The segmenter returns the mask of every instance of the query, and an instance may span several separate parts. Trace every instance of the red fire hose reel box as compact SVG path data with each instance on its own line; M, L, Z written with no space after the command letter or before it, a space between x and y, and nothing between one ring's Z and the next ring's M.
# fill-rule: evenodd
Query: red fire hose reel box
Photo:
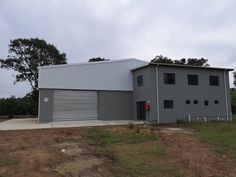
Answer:
M145 104L145 108L144 106L145 111L150 111L150 104Z

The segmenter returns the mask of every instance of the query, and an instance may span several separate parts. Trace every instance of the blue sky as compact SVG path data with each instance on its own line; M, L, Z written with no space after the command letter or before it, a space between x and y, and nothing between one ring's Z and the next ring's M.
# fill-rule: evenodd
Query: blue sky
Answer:
M51 43L55 44L60 51L67 53L68 63L86 62L89 58L98 56L113 59L132 58L137 58L149 61L158 54L164 55L174 59L193 57L202 57L207 58L212 66L236 68L236 0L132 0L118 0L114 1L108 0L25 0L0 0L0 32L1 36L0 49L0 58L5 58L8 53L8 44L11 39L22 38L42 38ZM0 97L7 97L12 95L23 96L30 91L30 86L26 83L18 83L14 85L14 71L0 70Z

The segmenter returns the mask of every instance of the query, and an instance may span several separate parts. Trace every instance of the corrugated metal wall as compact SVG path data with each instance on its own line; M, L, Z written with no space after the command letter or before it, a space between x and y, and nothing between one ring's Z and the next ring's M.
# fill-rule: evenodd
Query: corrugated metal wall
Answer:
M54 93L53 117L53 121L66 121L87 120L93 120L97 119L97 91L74 91L68 90L70 91L64 90L55 90Z

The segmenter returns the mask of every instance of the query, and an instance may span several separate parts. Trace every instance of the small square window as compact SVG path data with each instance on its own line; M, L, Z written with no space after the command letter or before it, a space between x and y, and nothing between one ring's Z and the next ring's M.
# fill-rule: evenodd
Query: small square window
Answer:
M198 100L194 100L194 104L198 104Z
M186 100L186 104L190 104L190 100Z
M198 85L198 75L188 74L188 85Z
M204 103L205 106L208 106L209 105L209 101L207 100L205 100Z
M174 85L175 83L175 74L173 73L164 73L164 82L165 84L169 84Z
M167 109L173 109L174 105L173 100L164 100L164 108Z
M209 82L210 86L219 86L219 76L209 76Z
M219 100L215 100L214 102L215 104L219 104Z
M143 86L143 75L139 75L141 76L137 76L137 85L138 87Z

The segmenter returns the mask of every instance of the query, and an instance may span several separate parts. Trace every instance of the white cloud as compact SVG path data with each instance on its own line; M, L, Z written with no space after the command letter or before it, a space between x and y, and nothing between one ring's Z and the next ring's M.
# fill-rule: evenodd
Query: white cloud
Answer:
M236 67L235 53L236 47L236 2L233 0L201 0L197 1L193 0L149 0L145 1L137 0L119 0L115 1L105 0L69 0L71 1L63 0L24 0L20 1L14 0L0 0L0 35L2 33L0 47L0 58L6 57L9 40L20 37L25 38L36 37L43 38L49 42L53 43L57 46L59 50L66 53L68 57L68 62L72 63L86 61L90 58L98 56L109 58L124 58L135 57L149 60L159 53L170 57L176 59L184 57L201 57L208 58L211 65L217 66ZM28 92L28 86L21 85L21 88L12 85L13 79L8 72L1 82L0 96L21 95ZM2 79L3 73L8 71L0 71ZM11 87L16 89L5 89Z

